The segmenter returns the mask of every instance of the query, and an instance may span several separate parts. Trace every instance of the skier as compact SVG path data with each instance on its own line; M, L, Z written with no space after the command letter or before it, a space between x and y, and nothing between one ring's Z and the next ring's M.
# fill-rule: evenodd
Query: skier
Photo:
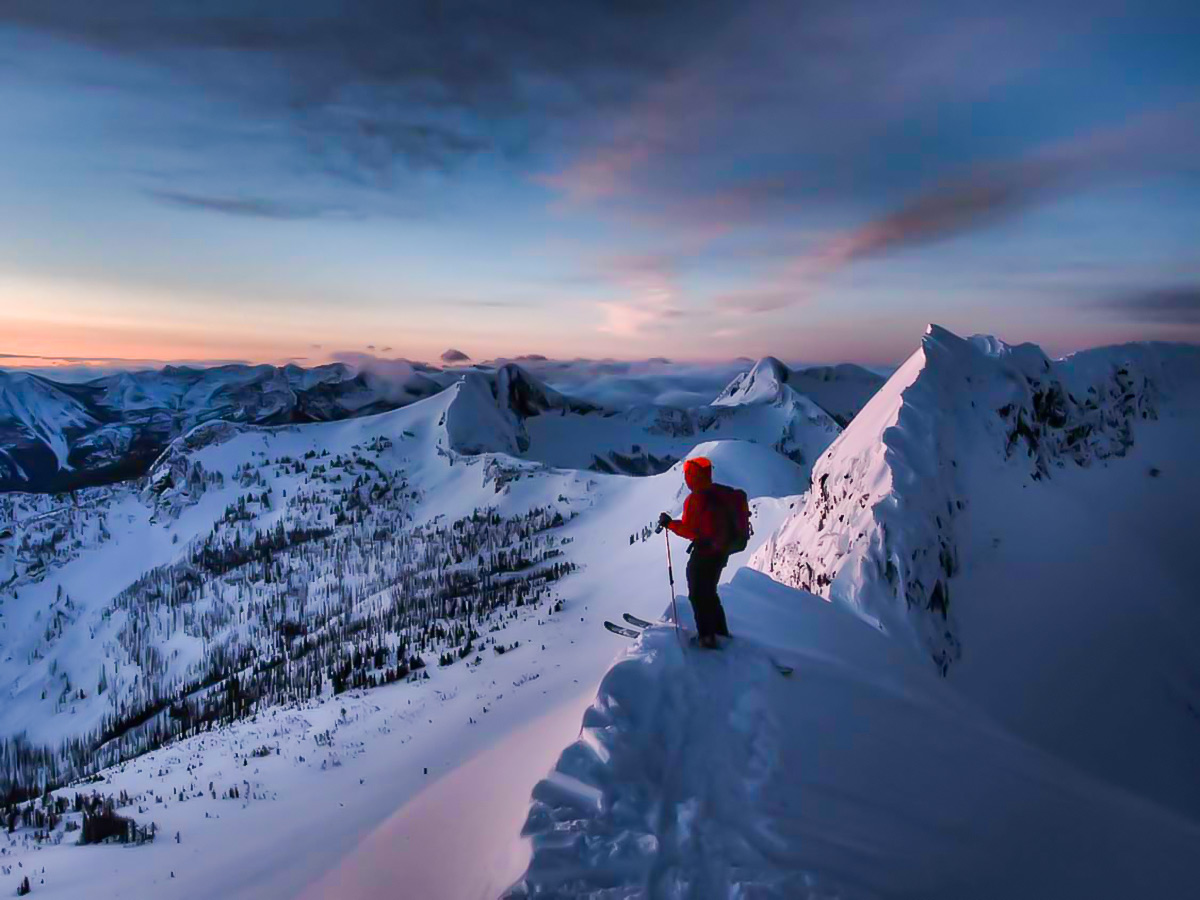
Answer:
M702 456L685 461L683 469L685 482L691 491L684 504L682 520L676 520L664 511L659 518L659 525L692 542L688 549L690 556L686 570L689 598L693 607L700 647L717 649L717 636L730 637L726 617L717 590L719 577L728 562L730 553L745 549L750 533L748 505L745 492L713 482L712 462Z

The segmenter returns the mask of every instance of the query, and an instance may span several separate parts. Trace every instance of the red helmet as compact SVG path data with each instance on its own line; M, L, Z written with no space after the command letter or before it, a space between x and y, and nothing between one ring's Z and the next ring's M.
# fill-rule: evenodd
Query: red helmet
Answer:
M685 483L692 491L701 490L713 484L712 463L707 457L695 457L684 462L683 470Z

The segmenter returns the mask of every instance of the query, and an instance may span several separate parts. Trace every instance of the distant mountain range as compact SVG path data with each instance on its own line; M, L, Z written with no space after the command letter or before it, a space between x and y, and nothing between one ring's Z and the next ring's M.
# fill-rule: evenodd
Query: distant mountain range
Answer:
M712 404L688 409L648 404L618 410L564 395L516 363L443 369L416 363L381 373L337 363L316 368L233 365L210 368L167 367L157 371L124 372L81 383L60 383L42 375L0 370L0 491L58 492L117 482L144 475L170 442L204 423L218 421L256 425L277 425L338 420L390 411L435 394L461 380L480 380L493 395L512 428L513 448L555 464L643 474L662 471L681 457L698 435L726 430L735 408L778 404L804 394L805 415L813 422L826 415L843 427L884 380L857 365L795 370L768 356L731 382ZM589 429L594 441L558 440L564 428L540 423L530 432L525 422L548 412L608 421ZM795 456L811 453L788 436L790 413L782 421L750 427L760 438Z
M170 441L202 423L217 420L264 425L327 421L387 411L440 391L448 382L439 370L414 368L402 383L355 371L342 363L313 368L235 365L201 369L169 366L161 370L121 373L78 384L65 384L34 374L0 370L0 490L59 491L118 481L143 474Z

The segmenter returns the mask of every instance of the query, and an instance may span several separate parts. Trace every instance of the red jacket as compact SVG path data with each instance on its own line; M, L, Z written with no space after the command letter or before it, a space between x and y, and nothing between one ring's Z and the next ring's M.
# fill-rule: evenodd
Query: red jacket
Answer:
M666 525L668 529L681 537L696 542L695 551L705 555L719 555L728 538L728 516L720 505L720 501L712 490L712 464L707 458L697 457L684 463L684 480L692 492L685 500L682 520L673 520Z

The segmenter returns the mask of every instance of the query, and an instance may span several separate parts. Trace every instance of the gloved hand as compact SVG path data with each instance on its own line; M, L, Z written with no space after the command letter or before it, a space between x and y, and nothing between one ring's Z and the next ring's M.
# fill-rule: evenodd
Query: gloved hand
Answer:
M659 515L658 524L658 528L661 529L667 527L672 520L672 518L669 513L663 512Z

